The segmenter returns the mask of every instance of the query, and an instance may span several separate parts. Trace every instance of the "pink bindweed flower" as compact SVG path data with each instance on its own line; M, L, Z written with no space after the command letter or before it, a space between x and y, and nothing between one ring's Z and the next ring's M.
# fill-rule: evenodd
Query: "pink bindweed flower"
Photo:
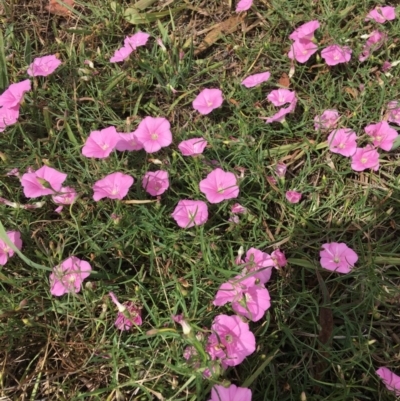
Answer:
M183 156L196 156L202 154L204 150L207 145L207 141L204 138L200 137L195 137L197 138L192 138L188 140L182 141L178 146L178 147L181 152Z
M395 8L390 6L385 6L383 7L377 6L366 15L365 21L373 20L378 23L384 23L387 21L394 20L396 17L395 12Z
M142 183L143 188L152 196L157 196L162 194L169 188L168 172L161 170L154 172L149 172L145 173Z
M52 201L59 205L71 205L75 201L78 196L74 188L70 187L61 187L61 188L58 194L52 196ZM62 210L64 206L59 206L56 210L59 214Z
M235 203L231 208L231 212L235 214L245 214L247 211L247 209L243 206L238 203Z
M392 68L392 64L388 61L386 61L388 60L384 61L381 67L382 72L386 72L390 70Z
M296 100L287 107L285 108L282 107L277 113L276 112L273 116L266 118L266 123L279 122L283 123L285 120L285 116L290 113L293 112L297 103L297 100L295 99Z
M271 253L271 257L275 264L275 268L280 269L278 268L285 267L287 264L287 260L284 253L278 249L277 249Z
M211 399L208 401L252 401L252 393L250 389L242 387L238 387L232 383L228 388L221 385L214 385L211 391Z
M291 90L285 89L279 88L279 89L271 91L271 92L267 97L268 100L276 106L282 106L287 103L291 103L295 100L296 96L294 91L289 91Z
M230 316L221 314L221 315L216 316L211 327L212 334L208 338L207 351L210 355L212 360L220 359L223 368L227 368L229 366L237 366L249 355L255 351L256 343L254 334L250 331L248 323L244 323L239 316Z
M253 0L240 0L237 4L235 11L238 13L239 12L246 11L250 9L253 3Z
M53 296L61 296L67 293L77 293L80 291L83 280L89 277L92 268L88 262L81 260L74 256L71 256L60 264L54 267L53 271L50 275L50 291Z
M259 73L251 75L244 79L241 83L243 85L248 88L251 88L259 85L264 82L268 81L270 77L270 72L266 71L268 72Z
M102 158L107 158L110 154L115 148L120 139L120 137L116 130L115 126L111 126L106 128L99 131L92 131L86 141L82 149L82 154L87 157Z
M219 203L225 200L235 198L239 195L239 188L237 184L237 180L236 175L230 172L226 172L219 168L217 168L207 175L207 177L201 181L200 180L199 187L201 192L204 193L207 199L211 203Z
M172 142L172 134L170 130L170 123L166 118L162 117L156 117L156 118L148 116L143 119L139 124L135 133L137 140L142 144L144 149L147 153L151 153L155 152L159 150L163 147L169 146Z
M93 192L94 190L93 198L96 202L106 197L112 199L117 199L121 200L126 196L130 188L134 182L134 180L131 176L124 174L120 172L115 172L96 182L93 186Z
M31 83L29 79L16 83L10 85L0 96L0 107L8 109L16 108L22 103L23 99L25 93L31 90Z
M199 226L204 224L208 219L208 210L207 205L204 201L188 200L180 200L171 216L172 216L180 228L189 228L195 225Z
M400 376L399 376L395 374L390 370L386 367L380 367L376 372L376 374L380 377L387 388L389 390L394 392L396 396L400 396Z
M390 101L387 106L388 120L388 121L396 124L400 126L400 103L397 101Z
M373 141L373 145L382 149L389 152L392 148L394 142L398 136L397 131L389 126L389 125L386 121L382 121L375 124L371 124L365 127L364 130L368 135L372 137Z
M19 115L19 106L17 106L12 108L8 108L4 107L0 108L0 132L3 132L6 128L6 127L14 124L17 122Z
M314 33L320 26L319 22L316 20L312 20L302 25L295 29L295 30L289 37L290 39L295 41L305 39L311 41L314 37Z
M333 242L331 243L327 243L322 245L322 251L320 251L320 263L322 267L328 270L333 271L340 273L349 273L354 266L358 259L358 255L350 248L344 243L339 243Z
M369 57L371 52L379 49L387 39L387 35L386 34L379 31L375 30L369 36L364 46L362 52L359 57L359 61L363 62L364 61Z
M117 62L121 62L128 58L133 51L137 49L137 47L144 46L147 42L150 36L149 34L140 31L131 36L127 36L124 40L124 46L115 51L114 55L110 58L110 62L113 63Z
M324 58L326 63L330 66L336 65L340 63L345 63L349 62L351 58L352 50L347 46L340 46L335 44L327 47L322 50L321 54L322 58Z
M325 130L329 129L336 128L338 122L340 118L338 111L335 109L328 109L323 112L320 116L315 116L314 121L314 129L317 130Z
M357 148L355 152L352 157L351 168L355 171L363 171L370 168L376 172L379 168L379 154L375 148L371 145L368 145L364 148Z
M346 157L352 156L355 152L357 148L357 144L356 142L358 138L355 132L350 129L346 128L343 128L332 131L328 137L328 142L329 150L334 153L340 154Z
M269 281L272 273L272 269L275 265L274 261L269 254L261 251L255 248L251 248L247 251L244 262L245 265L242 274L245 275L251 274L251 276L259 280L262 285Z
M137 139L136 135L136 131L132 131L134 132L126 133L118 133L119 137L119 140L114 148L118 151L135 151L143 149L143 146L141 142Z
M46 56L35 58L28 68L27 73L28 75L33 77L38 76L47 76L51 74L61 65L61 61L54 55Z
M67 175L47 166L44 166L32 173L26 173L22 175L21 179L21 183L23 187L24 195L28 198L34 198L46 195L52 195L56 192L58 192L61 190L62 184L66 179Z
M316 53L318 49L318 47L315 43L310 40L306 39L298 39L293 42L288 53L288 57L293 60L294 59L300 63L306 63L312 55Z
M5 242L1 239L0 240L0 265L3 266L7 263L8 259L14 255L14 250ZM17 231L7 231L6 233L8 238L15 246L18 250L21 250L22 246L22 242L20 233Z
M220 107L222 104L224 99L223 98L222 91L219 89L203 89L199 94L192 103L193 108L203 115L207 115L208 114L215 109Z
M133 325L138 326L142 324L141 312L141 308L138 307L135 303L131 301L127 301L122 304L119 302L117 298L113 292L108 292L111 299L118 309L117 317L114 324L119 330L123 331L127 331L131 329Z
M286 199L291 203L295 204L300 202L301 198L302 198L302 194L296 191L287 191L285 194Z
M285 177L287 169L287 166L282 162L278 162L276 166L275 167L275 173L277 176L278 177L282 179Z
M172 317L173 321L181 325L183 333L183 334L188 335L191 333L192 329L188 322L187 321L182 314L178 314L180 315L173 315Z

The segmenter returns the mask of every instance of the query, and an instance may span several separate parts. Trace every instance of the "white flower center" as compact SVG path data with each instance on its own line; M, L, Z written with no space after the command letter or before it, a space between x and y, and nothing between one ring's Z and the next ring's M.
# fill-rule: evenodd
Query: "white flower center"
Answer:
M158 134L156 133L152 133L151 136L152 141L153 140L157 140L158 138Z

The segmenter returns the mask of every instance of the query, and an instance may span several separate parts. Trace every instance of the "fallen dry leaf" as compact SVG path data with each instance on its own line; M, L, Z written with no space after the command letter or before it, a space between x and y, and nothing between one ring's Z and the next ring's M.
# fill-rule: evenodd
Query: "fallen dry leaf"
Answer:
M285 73L283 73L278 81L278 84L283 87L285 88L289 88L290 84L290 80L288 75Z
M49 0L49 5L44 8L50 12L48 13L65 17L69 17L71 15L71 11L65 6L66 5L72 7L74 7L75 0ZM65 4L64 6L63 3Z

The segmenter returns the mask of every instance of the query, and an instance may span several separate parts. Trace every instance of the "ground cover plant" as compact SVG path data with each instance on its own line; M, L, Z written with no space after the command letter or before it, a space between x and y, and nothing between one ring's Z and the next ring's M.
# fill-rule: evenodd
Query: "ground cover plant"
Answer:
M64 400L391 400L400 394L399 264L399 156L400 94L398 88L398 34L400 27L397 5L369 1L337 0L328 2L282 1L140 1L135 4L102 0L89 2L32 1L6 2L0 5L0 156L1 160L0 215L0 397L15 400L59 399Z

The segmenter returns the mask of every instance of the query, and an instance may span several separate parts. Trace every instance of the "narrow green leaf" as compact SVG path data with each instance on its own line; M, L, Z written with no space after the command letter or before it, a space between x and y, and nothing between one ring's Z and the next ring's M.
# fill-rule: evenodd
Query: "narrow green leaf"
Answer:
M113 78L106 88L105 88L103 92L105 95L107 94L117 85L126 77L126 73L124 72L122 72L122 73Z
M1 91L5 90L8 86L8 78L6 60L4 43L2 31L0 29L0 91Z
M26 65L30 65L32 62L32 51L30 35L29 35L28 31L25 31L25 38L24 57L25 63Z

